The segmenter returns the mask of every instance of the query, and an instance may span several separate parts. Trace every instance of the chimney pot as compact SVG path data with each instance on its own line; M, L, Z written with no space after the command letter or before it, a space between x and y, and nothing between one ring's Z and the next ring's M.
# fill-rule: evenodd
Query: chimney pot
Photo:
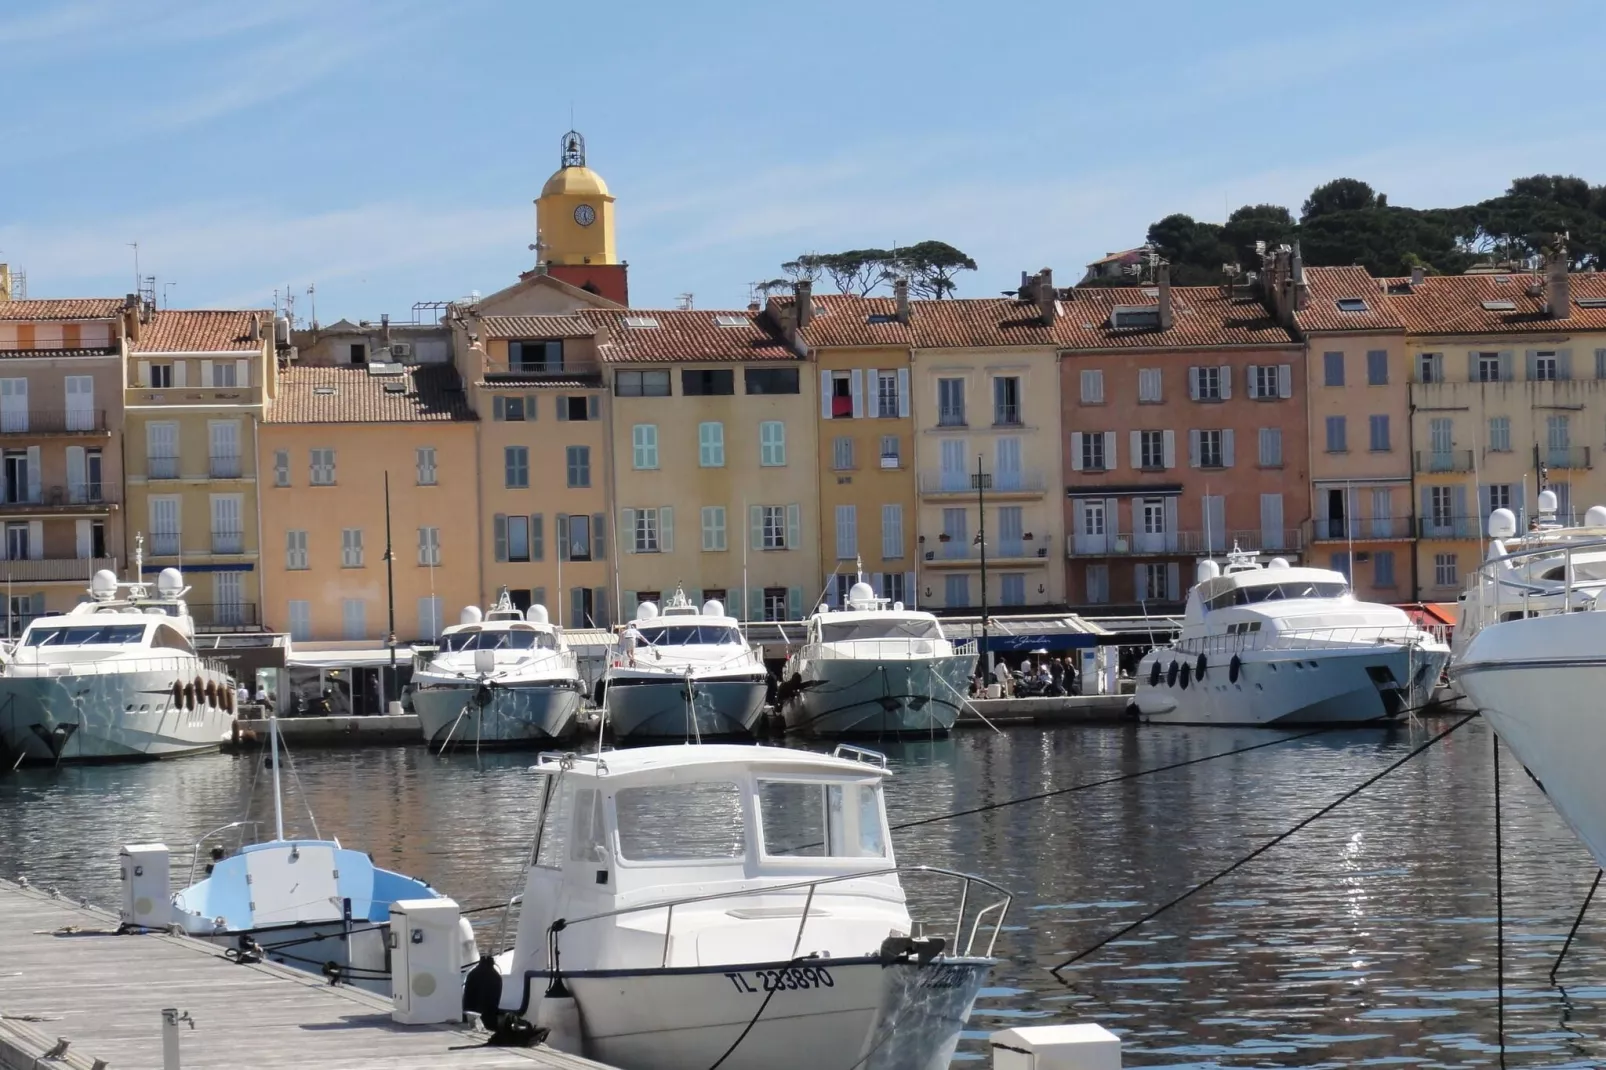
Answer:
M909 324L911 311L909 292L909 279L900 277L894 280L894 297L896 308L896 315L899 322L905 324Z
M1171 287L1169 275L1169 263L1162 261L1156 266L1156 285L1158 310L1157 319L1160 330L1169 330L1173 325L1173 313Z
M1411 286L1414 288L1422 286L1425 278L1425 269L1420 265L1414 265L1411 271Z
M795 285L796 322L798 330L804 329L813 318L812 289L812 282L808 280L800 280Z

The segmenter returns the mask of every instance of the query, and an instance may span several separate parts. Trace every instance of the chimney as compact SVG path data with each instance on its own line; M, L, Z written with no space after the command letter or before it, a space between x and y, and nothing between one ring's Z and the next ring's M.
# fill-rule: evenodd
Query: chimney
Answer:
M1173 311L1168 262L1161 260L1156 268L1156 283L1158 310L1158 325L1160 330L1169 330L1173 325Z
M756 313L760 311L762 307L757 299L755 298L750 300L747 306L747 310L752 313Z
M813 317L812 290L812 282L808 280L800 280L794 285L795 303L795 320L798 331L804 330Z
M1290 272L1290 279L1292 286L1290 305L1290 313L1305 309L1308 305L1308 287L1304 279L1302 255L1299 243L1295 242L1291 247Z
M1546 308L1550 319L1567 319L1571 314L1570 276L1568 272L1568 261L1565 235L1559 235L1552 249L1547 271L1548 302Z
M1034 287L1034 295L1039 311L1040 319L1045 326L1053 323L1057 313L1056 294L1053 284L1051 268L1045 267L1038 273Z
M388 349L391 343L389 317L387 312L381 315L381 347Z
M910 322L911 312L909 293L909 282L907 278L900 277L894 280L893 287L897 321L906 325Z
M122 317L125 335L129 341L137 342L140 337L140 326L143 321L142 310L142 302L137 294L126 294Z
M1410 284L1413 289L1419 288L1423 285L1425 277L1425 269L1420 265L1414 265L1411 270L1410 280Z
M260 341L262 337L261 321L257 313L253 313L250 318L249 325L249 338L253 341Z

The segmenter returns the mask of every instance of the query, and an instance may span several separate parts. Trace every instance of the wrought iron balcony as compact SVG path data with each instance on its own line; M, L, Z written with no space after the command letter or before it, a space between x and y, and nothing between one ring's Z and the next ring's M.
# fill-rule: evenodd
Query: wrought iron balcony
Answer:
M180 458L176 455L153 455L148 456L147 463L147 479L178 479L180 474Z
M1480 536L1481 518L1476 516L1429 516L1418 518L1417 531L1419 537L1430 539L1476 539Z
M1587 469L1592 468L1590 446L1571 447L1542 447L1534 446L1536 464L1543 464L1550 470L1567 469Z
M1318 517L1312 521L1313 541L1319 542L1361 539L1413 538L1415 526L1413 515L1406 514L1394 517Z
M241 474L241 459L239 453L212 453L209 458L209 474L211 478L224 479L230 479L239 478Z
M1473 470L1473 451L1452 449L1444 451L1416 451L1416 471L1420 473L1461 472L1469 472Z
M211 536L211 552L215 554L238 554L243 552L243 533L238 530L227 530L213 529Z
M75 409L61 410L28 409L0 412L0 436L83 434L104 435L108 433L107 412L103 409Z
M237 602L203 603L188 602L188 607L198 631L215 633L246 629L254 630L260 627L260 617L258 606L252 603Z

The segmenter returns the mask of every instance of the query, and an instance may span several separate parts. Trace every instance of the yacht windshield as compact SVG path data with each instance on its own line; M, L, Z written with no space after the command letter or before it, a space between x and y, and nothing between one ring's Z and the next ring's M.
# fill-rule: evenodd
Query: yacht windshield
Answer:
M488 630L456 632L442 637L442 650L449 651L492 650L527 650L531 649L558 650L557 639L553 634L529 629L511 630Z
M880 787L873 783L829 783L762 780L758 782L758 803L765 854L810 857L884 857L886 853Z
M684 645L712 645L739 644L741 640L736 628L729 626L703 624L699 625L651 625L637 628L640 644L658 647Z
M1294 599L1328 599L1342 597L1348 590L1346 583L1335 581L1312 581L1300 580L1273 584L1263 584L1239 587L1222 592L1209 600L1206 608L1213 609L1271 601Z
M619 789L614 798L621 856L631 861L685 861L741 858L744 853L744 827L741 792L735 783L726 782L693 782Z
M35 626L29 630L25 642L26 646L72 647L94 645L127 645L140 642L145 632L145 626L141 624L118 624L114 625L77 625Z
M876 619L822 623L821 634L822 641L829 643L859 640L886 639L920 639L937 640L943 638L936 620L901 618Z

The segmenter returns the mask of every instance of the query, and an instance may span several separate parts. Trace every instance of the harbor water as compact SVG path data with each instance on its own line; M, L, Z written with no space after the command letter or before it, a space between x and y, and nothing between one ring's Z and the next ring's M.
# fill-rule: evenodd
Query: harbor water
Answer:
M1475 721L1324 818L1056 979L1049 969L1215 873L1379 771L1452 721L1421 725L1330 733L1136 779L920 825L893 833L900 863L941 865L988 876L1019 894L997 951L1001 964L978 1004L958 1060L983 1060L987 1031L1036 1021L1093 1020L1121 1033L1130 1067L1468 1067L1496 1065L1496 916L1492 736ZM422 747L303 752L286 768L286 821L296 833L317 832L371 853L377 864L426 879L468 908L503 901L520 886L536 798L528 754L430 756ZM30 769L0 776L0 873L113 907L118 893L116 853L123 843L165 841L182 880L191 843L251 809L271 833L270 775L250 756L209 755L152 764ZM1594 1067L1606 1061L1606 902L1587 918L1553 986L1546 977L1596 872L1593 862L1509 754L1502 761L1508 1066ZM886 795L893 825L1059 789L1277 738L1261 730L1114 726L962 732L950 739L887 746L895 773ZM479 915L487 941L497 914Z

